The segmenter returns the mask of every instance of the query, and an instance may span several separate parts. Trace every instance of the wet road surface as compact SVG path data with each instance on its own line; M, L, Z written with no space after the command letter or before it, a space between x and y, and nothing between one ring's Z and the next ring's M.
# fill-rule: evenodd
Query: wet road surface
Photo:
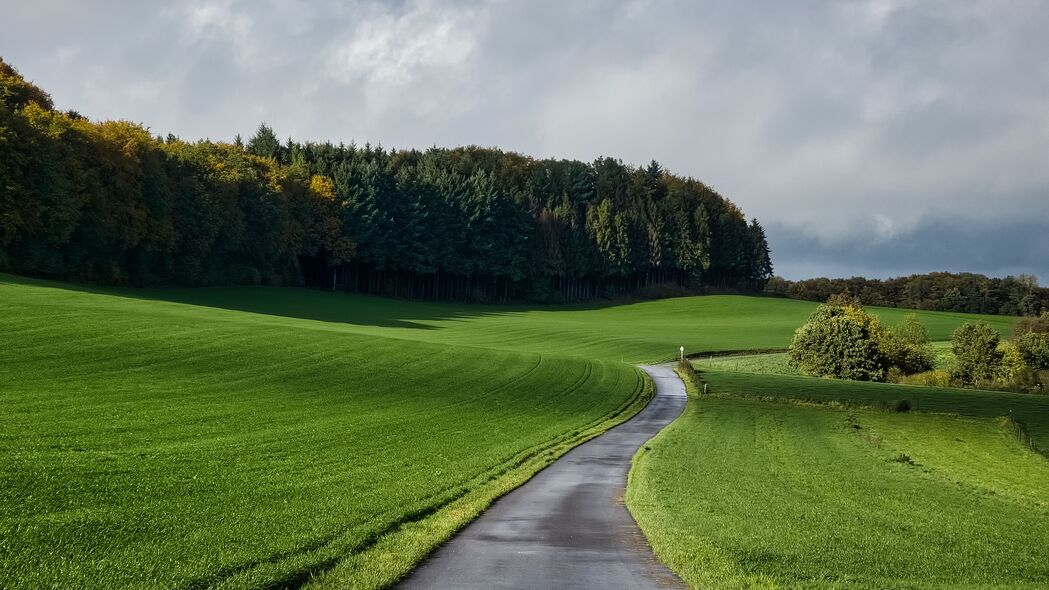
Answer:
M645 366L644 370L655 380L657 393L644 410L627 422L574 449L536 475L530 481L500 499L418 567L397 589L592 589L596 590L684 588L684 584L657 560L623 502L630 461L636 450L680 414L686 401L684 385L669 366Z

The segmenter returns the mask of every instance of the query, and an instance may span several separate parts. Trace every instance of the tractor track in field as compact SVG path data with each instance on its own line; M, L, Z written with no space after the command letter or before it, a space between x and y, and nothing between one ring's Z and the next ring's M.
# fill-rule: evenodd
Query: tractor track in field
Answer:
M686 401L684 385L669 366L644 366L656 385L656 395L642 411L630 420L573 449L522 486L504 496L416 568L397 588L412 589L652 589L685 587L679 579L655 558L648 544L623 502L631 460L637 449L680 414Z

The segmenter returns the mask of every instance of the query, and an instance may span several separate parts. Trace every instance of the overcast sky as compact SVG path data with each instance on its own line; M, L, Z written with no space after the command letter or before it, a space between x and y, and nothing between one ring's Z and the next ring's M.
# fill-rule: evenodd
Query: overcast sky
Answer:
M55 97L56 104L98 119L121 118L143 123L156 134L229 140L238 132L248 138L261 121L298 140L373 142L392 148L483 144L540 156L590 160L605 154L638 165L655 159L674 172L702 179L761 221L769 233L777 274L792 278L815 276L888 276L938 270L1036 274L1045 285L1049 274L1049 1L1029 0L989 2L896 0L759 2L528 0L481 3L426 1L353 2L177 1L38 1L6 5L0 54Z

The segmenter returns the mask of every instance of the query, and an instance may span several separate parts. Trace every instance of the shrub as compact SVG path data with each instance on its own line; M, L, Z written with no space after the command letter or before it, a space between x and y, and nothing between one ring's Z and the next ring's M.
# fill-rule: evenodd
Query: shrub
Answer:
M901 325L888 330L874 317L866 313L849 294L837 294L828 299L828 303L819 307L809 318L808 322L796 331L790 350L790 365L805 374L860 380L899 382L903 375L922 373L935 367L935 352L928 342L928 333L915 315L909 315Z
M1001 356L1001 360L995 370L995 379L1007 384L1017 379L1023 372L1028 370L1028 366L1015 343L1006 341L999 344L996 351Z
M1031 331L1023 334L1016 341L1016 349L1026 365L1033 369L1049 369L1049 333L1039 333Z
M903 399L896 402L894 407L895 411L903 413L911 411L912 407L911 401L907 399Z
M891 330L895 336L902 341L914 345L923 345L928 344L929 340L928 331L920 322L916 314L908 314L900 325Z
M886 378L889 361L877 344L886 338L885 331L877 319L867 314L861 307L850 303L846 305L822 304L796 332L789 350L789 362L791 367L810 375L858 380L882 381Z
M905 319L903 323L893 329L885 331L878 347L888 359L890 364L902 375L914 374L932 370L935 365L935 352L928 342L928 334L926 329L919 321L916 315L910 314ZM889 379L898 382L899 379Z
M931 370L935 365L935 351L927 344L919 345L907 343L890 334L880 345L880 348L892 366L897 369L903 375L915 374Z
M677 367L681 373L682 373L695 384L700 384L700 379L698 373L688 359L678 360Z
M890 366L887 372L886 381L890 383L902 383L906 376L898 367L894 366Z
M932 370L910 375L902 376L898 382L903 384L929 386L934 387L949 387L951 384L950 374L946 371L940 370Z
M999 349L1000 335L983 321L975 323L966 323L954 331L952 338L952 350L955 356L955 363L951 373L951 378L967 385L973 385L980 381L989 381L994 379L1002 362L1003 352Z
M1007 381L999 379L994 380L978 381L976 384L977 388L994 391L1005 391L1019 393L1047 393L1045 386L1046 381L1049 376L1049 371L1037 371L1026 367L1025 369L1014 375L1013 378Z
M1018 338L1028 333L1036 333L1045 334L1049 333L1049 311L1044 311L1037 317L1023 317L1015 322L1012 332L1014 338Z

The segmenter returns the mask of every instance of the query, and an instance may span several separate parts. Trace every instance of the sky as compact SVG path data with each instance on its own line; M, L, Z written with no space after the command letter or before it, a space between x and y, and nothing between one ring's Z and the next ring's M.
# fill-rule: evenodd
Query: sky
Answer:
M536 156L585 160L607 155L638 166L655 159L674 173L701 179L760 221L768 233L777 275L795 279L816 276L893 276L932 271L972 271L998 276L1028 272L1049 285L1049 16L1045 0L955 1L857 0L774 2L673 0L365 1L172 0L166 3L38 0L5 6L0 55L53 95L56 105L98 119L127 119L185 139L250 137L261 121L297 140L369 143L396 148L472 145L492 146Z

